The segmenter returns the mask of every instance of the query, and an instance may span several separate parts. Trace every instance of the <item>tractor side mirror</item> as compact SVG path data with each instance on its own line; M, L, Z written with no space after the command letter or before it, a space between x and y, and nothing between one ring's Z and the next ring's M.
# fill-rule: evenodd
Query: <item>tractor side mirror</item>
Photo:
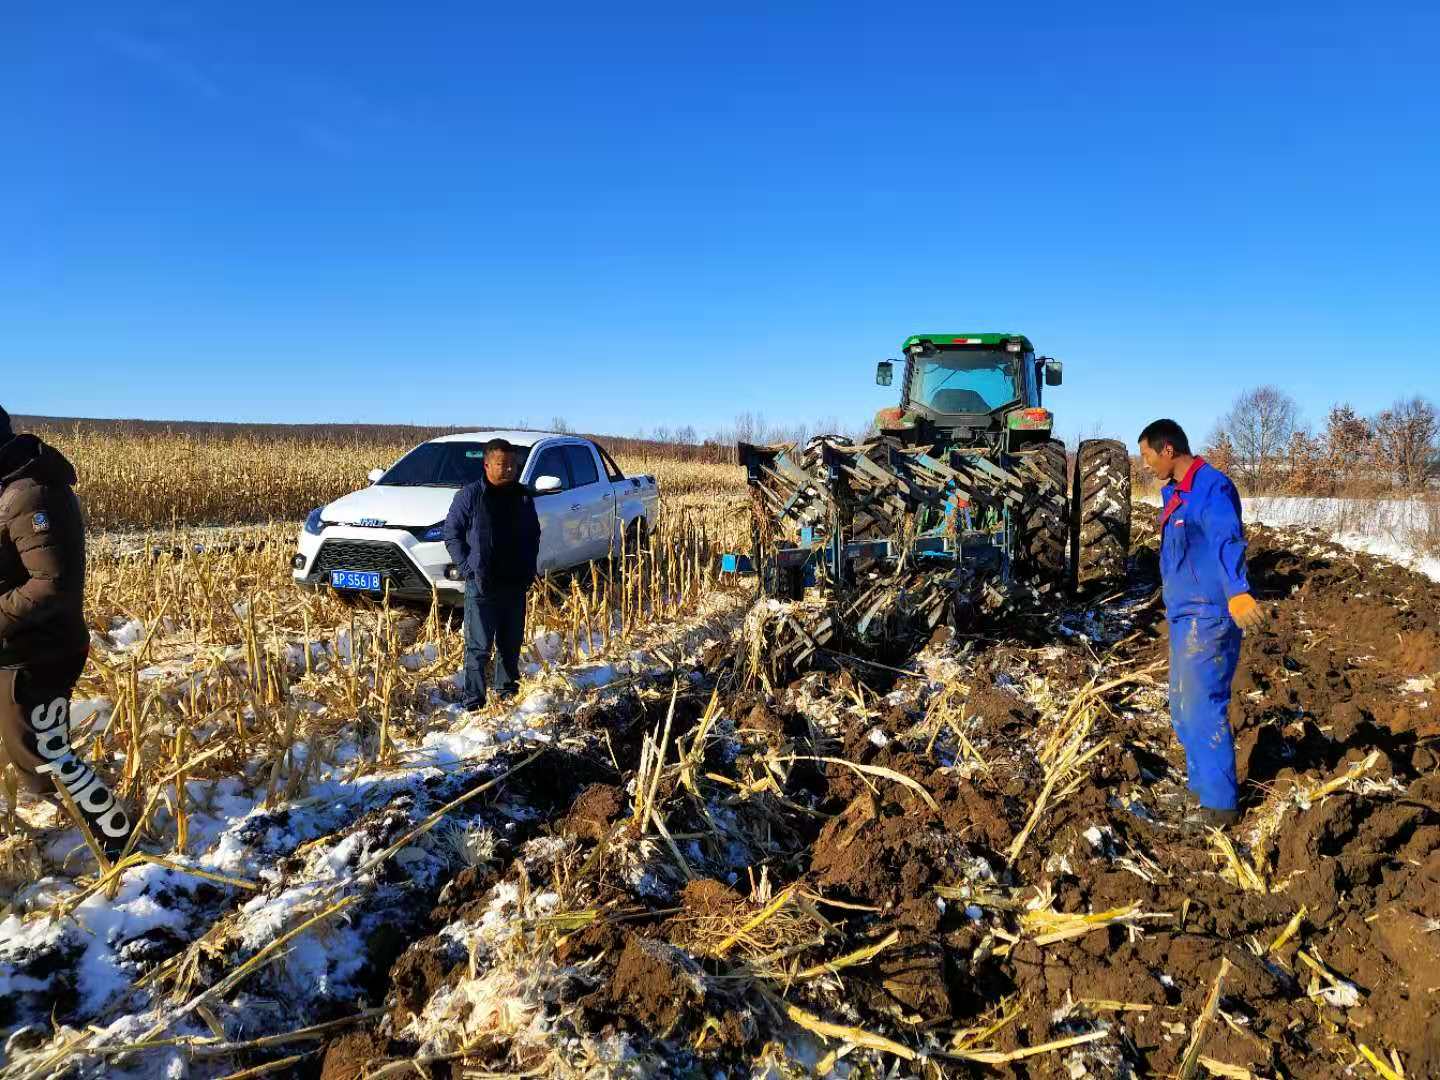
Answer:
M1050 386L1061 386L1063 375L1063 366L1061 362L1048 358L1044 358L1044 367L1045 385Z
M879 362L876 369L876 385L887 386L893 385L893 370L894 366L893 361L887 359Z

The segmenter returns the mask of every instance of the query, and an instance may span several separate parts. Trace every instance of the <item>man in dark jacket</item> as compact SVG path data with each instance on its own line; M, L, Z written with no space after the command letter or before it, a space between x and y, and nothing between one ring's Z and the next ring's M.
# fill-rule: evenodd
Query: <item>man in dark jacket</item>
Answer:
M73 754L69 738L70 698L88 655L89 637L83 614L85 558L84 521L74 487L78 475L63 455L33 435L15 435L8 414L0 408L0 744L29 790L46 794L62 784L88 822L93 836L113 854L123 849L130 832L128 816L93 770Z
M483 478L461 489L454 498L443 529L447 550L465 582L465 657L463 703L467 709L481 708L486 700L485 672L493 648L498 654L494 681L501 699L511 698L518 689L519 657L524 633L527 590L536 577L541 527L531 494L517 482L518 468L513 446L498 437L486 444Z
M1216 828L1235 824L1240 818L1234 744L1228 716L1232 680L1238 666L1242 632L1257 630L1267 616L1251 593L1245 559L1246 548L1236 487L1225 475L1192 453L1185 433L1174 420L1160 419L1147 426L1138 438L1143 464L1164 484L1162 491L1160 567L1170 640L1170 709L1173 726L1186 755L1188 785L1199 805L1191 823Z

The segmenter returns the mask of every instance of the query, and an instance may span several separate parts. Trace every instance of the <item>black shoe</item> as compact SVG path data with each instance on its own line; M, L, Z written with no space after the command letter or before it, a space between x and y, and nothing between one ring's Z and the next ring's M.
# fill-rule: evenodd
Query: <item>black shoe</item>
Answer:
M120 860L125 853L128 846L130 837L116 838L105 835L100 837L102 849L112 865Z
M507 703L515 700L518 695L519 688L518 683L500 687L496 692L496 695L499 700Z
M468 712L482 710L485 706L487 700L483 698L462 701L461 704L462 709Z
M1242 816L1240 809L1220 809L1201 806L1195 811L1187 815L1184 821L1184 826L1191 831L1200 832L1212 829L1226 829L1238 824Z

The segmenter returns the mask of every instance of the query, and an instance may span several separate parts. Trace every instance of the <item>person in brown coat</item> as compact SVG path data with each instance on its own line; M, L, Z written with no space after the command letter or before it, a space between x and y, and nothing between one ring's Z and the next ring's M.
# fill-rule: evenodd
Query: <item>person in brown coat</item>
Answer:
M88 655L89 635L83 614L85 559L84 519L74 487L78 474L62 454L33 435L15 435L7 412L0 408L0 750L18 770L22 784L35 793L51 793L62 784L88 822L93 837L112 853L123 850L131 830L128 817L105 783L73 753L69 739L70 699Z

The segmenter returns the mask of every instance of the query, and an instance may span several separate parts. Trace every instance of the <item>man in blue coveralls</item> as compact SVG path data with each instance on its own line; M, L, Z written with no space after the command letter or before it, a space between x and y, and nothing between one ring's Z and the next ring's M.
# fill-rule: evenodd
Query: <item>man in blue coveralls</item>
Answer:
M1138 436L1143 463L1162 483L1160 566L1170 639L1170 707L1173 726L1186 755L1188 786L1199 802L1198 812L1186 820L1193 824L1221 827L1235 824L1240 817L1233 736L1228 718L1231 685L1239 659L1242 632L1257 629L1266 616L1250 592L1245 561L1246 543L1241 526L1239 492L1224 474L1193 454L1183 429L1172 419L1157 419Z

